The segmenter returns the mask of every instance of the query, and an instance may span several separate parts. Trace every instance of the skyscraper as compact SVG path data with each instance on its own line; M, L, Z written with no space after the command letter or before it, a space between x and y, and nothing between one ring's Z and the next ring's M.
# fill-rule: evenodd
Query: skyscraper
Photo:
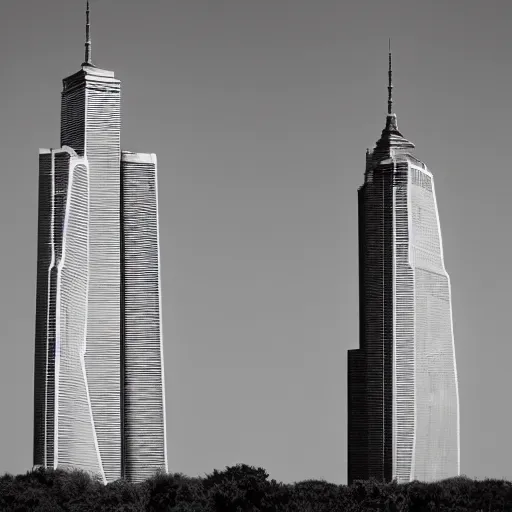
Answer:
M120 152L120 81L110 72L92 65L89 31L89 6L87 2L85 58L80 70L63 80L61 120L61 150L40 150L38 250L34 398L34 464L49 467L75 467L98 473L106 483L124 476L133 481L141 480L159 469L167 470L161 318L156 159L153 155Z
M396 115L392 113L392 76L390 51L389 58L388 112L384 130L373 152L367 152L365 179L358 192L359 214L360 348L348 351L348 482L373 477L383 481L407 482L413 480L432 481L458 475L460 471L459 424L459 402L453 331L450 281L444 265L442 242L433 177L425 165L412 155L413 144L398 131Z
M123 367L122 383L123 389L123 431L124 475L132 481L139 481L151 476L155 468L167 468L166 458L165 411L161 318L157 173L156 155L123 151L121 157L122 197L122 214L121 237L123 258L121 267L123 287L122 291Z

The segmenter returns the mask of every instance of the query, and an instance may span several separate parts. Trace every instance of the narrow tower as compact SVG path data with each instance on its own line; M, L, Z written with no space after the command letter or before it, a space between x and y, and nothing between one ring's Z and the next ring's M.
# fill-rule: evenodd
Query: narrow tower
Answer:
M426 166L411 154L414 147L398 130L396 116L393 112L391 53L389 49L388 90L388 110L385 127L373 151L367 153L364 185L358 191L359 215L360 348L348 352L348 482L373 477L383 481L407 482L415 479L431 481L459 475L459 403L452 320L450 281L444 266L442 243L433 178Z
M122 380L123 392L123 462L124 476L131 481L138 482L150 477L158 469L167 471L165 420L165 394L162 337L158 202L157 169L156 155L123 151L121 158L122 196L122 224L121 228L122 254L122 348L123 370Z

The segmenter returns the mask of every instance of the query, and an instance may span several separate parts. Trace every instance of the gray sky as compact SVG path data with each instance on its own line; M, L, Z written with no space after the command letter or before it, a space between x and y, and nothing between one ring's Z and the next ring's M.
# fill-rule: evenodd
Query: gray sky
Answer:
M512 173L510 159L512 4L509 0L364 0L100 0L91 2L92 57L98 66L115 71L123 86L123 149L158 153L169 470L197 476L239 462L265 467L273 478L287 482L320 477L336 483L346 483L346 350L358 346L357 189L363 181L365 150L378 139L385 122L387 91L387 39L392 36L395 108L402 133L417 146L416 154L434 172L447 268L452 284L455 337L461 404L461 471L471 477L512 477L511 409L508 405L511 380L510 293L512 245L510 239ZM0 326L0 401L1 407L0 472L24 472L32 464L33 366L37 218L38 147L59 147L61 79L78 70L83 58L84 2L77 0L2 0L0 7Z

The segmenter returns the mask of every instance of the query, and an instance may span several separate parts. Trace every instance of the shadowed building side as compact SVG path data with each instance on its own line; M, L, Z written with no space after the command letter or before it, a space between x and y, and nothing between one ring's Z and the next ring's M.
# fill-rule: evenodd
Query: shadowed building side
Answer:
M364 323L364 341L361 345L364 352L366 385L366 397L367 467L368 475L381 480L391 480L392 468L392 361L393 339L393 294L392 281L393 277L392 260L392 216L391 205L393 177L391 169L387 166L382 173L371 176L359 192L360 210L362 214L360 221L360 230L364 241L359 263L362 273L361 279L364 288L360 321Z
M368 443L366 399L366 361L364 351L358 349L348 350L348 461L348 481L352 482L356 480L368 480Z
M53 424L53 413L49 413L47 406L48 401L53 404L54 396L53 372L50 372L49 364L54 365L51 356L49 336L51 329L49 294L50 285L49 280L51 266L53 262L52 223L53 201L53 177L52 154L51 150L40 149L39 154L39 188L38 211L38 233L37 256L35 343L34 362L34 394L33 465L38 466L47 466L48 443L52 444L53 451L53 434L48 428L48 423Z
M124 476L132 482L142 482L159 470L167 471L165 419L165 397L161 317L157 167L155 155L122 151L121 163L122 191L122 340L123 376L123 458Z

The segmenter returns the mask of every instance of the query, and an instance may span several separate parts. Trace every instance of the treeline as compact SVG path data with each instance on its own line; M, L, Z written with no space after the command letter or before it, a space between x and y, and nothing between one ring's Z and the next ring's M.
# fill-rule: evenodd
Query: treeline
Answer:
M417 512L426 511L512 511L512 483L501 480L476 481L463 477L450 479L436 483L382 484L375 481L357 482L353 486L337 485L319 480L311 480L290 484L283 484L270 479L265 469L240 464L221 471L215 471L203 478L192 478L179 474L160 474L140 484L133 484L120 480L105 486L99 481L80 471L69 472L38 469L19 476L5 475L0 478L0 512L59 512L63 511L84 512L95 511L122 512L164 511L169 512L315 512L412 511Z

